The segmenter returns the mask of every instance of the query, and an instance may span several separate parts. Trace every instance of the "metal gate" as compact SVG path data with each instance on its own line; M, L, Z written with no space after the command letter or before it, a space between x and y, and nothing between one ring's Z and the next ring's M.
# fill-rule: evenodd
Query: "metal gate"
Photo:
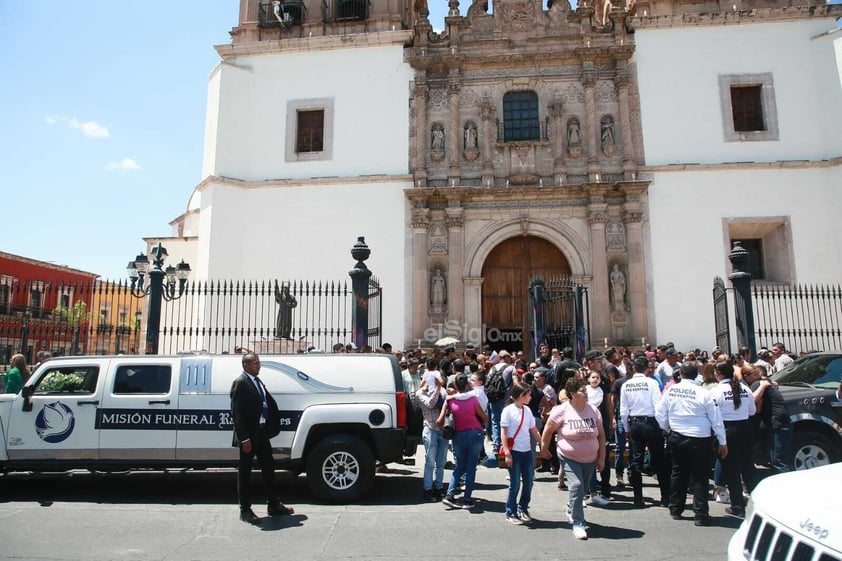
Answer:
M535 278L530 284L530 332L532 336L530 358L534 357L541 342L546 342L550 348L562 349L567 346L574 349L577 357L583 356L590 344L590 324L588 292L587 288L575 282L565 275L546 279Z
M729 316L728 310L727 292L724 280L720 277L715 277L713 285L713 296L715 327L715 336L716 344L722 352L731 354L730 343Z

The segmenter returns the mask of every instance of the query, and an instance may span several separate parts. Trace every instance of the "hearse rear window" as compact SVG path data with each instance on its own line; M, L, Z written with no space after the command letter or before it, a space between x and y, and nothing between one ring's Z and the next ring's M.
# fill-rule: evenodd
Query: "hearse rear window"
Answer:
M167 365L126 365L118 367L114 383L113 394L169 394L171 386L171 367Z
M38 383L33 394L92 394L96 392L99 367L94 366L78 366L74 367L54 368L48 370Z

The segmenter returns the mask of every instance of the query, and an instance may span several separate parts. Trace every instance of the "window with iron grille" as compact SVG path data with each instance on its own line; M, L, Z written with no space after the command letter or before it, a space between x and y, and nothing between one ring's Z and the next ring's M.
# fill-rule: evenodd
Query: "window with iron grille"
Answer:
M505 93L503 100L504 134L504 142L525 141L535 141L540 139L540 124L538 112L538 95L532 91L516 91Z
M763 118L763 111L761 93L762 85L741 85L739 86L731 86L730 90L734 130L738 132L745 132L762 131L766 130Z
M324 110L319 109L317 110L298 110L297 115L296 144L296 153L309 152L319 152L323 151L324 143Z

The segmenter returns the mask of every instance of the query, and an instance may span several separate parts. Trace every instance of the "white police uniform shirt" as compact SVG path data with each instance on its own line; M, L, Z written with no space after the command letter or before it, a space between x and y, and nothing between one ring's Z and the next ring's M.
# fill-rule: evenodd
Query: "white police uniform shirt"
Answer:
M730 421L742 421L747 419L756 413L756 407L753 395L746 385L740 382L738 383L741 402L740 407L735 409L730 379L724 379L710 390L711 394L719 408L723 422Z
M628 418L637 416L654 417L657 404L662 400L661 393L658 382L642 373L635 373L632 377L626 380L621 387L620 398L620 416L624 432L630 432Z
M710 436L712 430L721 446L727 445L723 421L719 409L710 392L702 387L697 385L691 380L682 378L680 382L670 387L664 394L656 409L656 419L663 430L675 432L684 436L698 438L706 438Z

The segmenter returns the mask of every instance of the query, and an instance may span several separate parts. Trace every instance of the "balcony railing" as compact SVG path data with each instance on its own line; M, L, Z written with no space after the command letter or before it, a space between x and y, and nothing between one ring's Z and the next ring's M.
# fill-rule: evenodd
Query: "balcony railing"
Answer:
M332 22L364 20L368 18L370 9L370 2L367 0L322 0L323 21L326 23Z
M537 120L530 122L519 121L512 123L508 123L497 120L497 143L524 142L544 142L548 140L548 118L543 121Z
M302 24L306 20L307 10L303 0L286 0L278 5L278 15L275 14L275 6L273 2L264 2L259 5L258 16L258 26L268 28L279 28Z
M0 304L0 315L12 316L22 318L28 317L31 319L42 319L47 320L52 319L52 310L27 306L18 306L6 304Z

